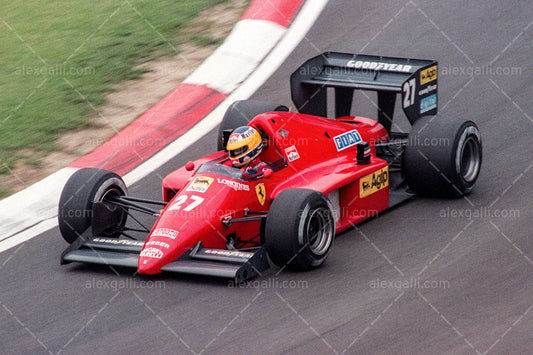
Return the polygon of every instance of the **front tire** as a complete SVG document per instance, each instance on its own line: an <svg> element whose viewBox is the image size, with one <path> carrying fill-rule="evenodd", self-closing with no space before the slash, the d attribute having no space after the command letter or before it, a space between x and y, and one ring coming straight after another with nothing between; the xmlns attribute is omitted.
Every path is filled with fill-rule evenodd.
<svg viewBox="0 0 533 355"><path fill-rule="evenodd" d="M102 232L102 236L111 237L118 237L119 233L118 230L125 225L127 216L125 211L112 204L107 202L111 197L125 196L128 192L125 184L120 176L113 172L99 169L89 168L85 168L77 171L70 177L62 191L59 203L58 216L58 221L60 232L65 241L72 243L91 226L93 214L93 204L99 202L103 202L110 211L111 218L115 221L114 226Z"/></svg>
<svg viewBox="0 0 533 355"><path fill-rule="evenodd" d="M448 197L459 197L471 192L480 172L482 157L481 135L475 123L471 121L439 116L428 116L420 119L414 124L409 135L408 143L405 149L403 160L403 170L409 187L419 194L431 196Z"/></svg>
<svg viewBox="0 0 533 355"><path fill-rule="evenodd" d="M324 194L316 191L305 189L287 189L279 194L273 202L267 216L265 230L265 247L273 263L280 267L288 266L293 269L308 270L316 268L323 264L329 253L335 234L335 221L330 202Z"/></svg>

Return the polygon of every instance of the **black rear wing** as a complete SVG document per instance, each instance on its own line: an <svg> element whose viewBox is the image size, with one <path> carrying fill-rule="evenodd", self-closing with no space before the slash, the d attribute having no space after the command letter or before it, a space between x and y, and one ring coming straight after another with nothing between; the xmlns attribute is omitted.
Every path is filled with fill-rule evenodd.
<svg viewBox="0 0 533 355"><path fill-rule="evenodd" d="M299 112L320 116L327 117L327 87L335 88L335 117L349 116L351 112L354 89L377 91L378 95L378 121L390 132L397 92L401 94L401 101L404 113L411 124L424 115L435 115L437 111L437 61L353 54L330 52L326 52L307 61L291 75L291 91L292 99Z"/></svg>

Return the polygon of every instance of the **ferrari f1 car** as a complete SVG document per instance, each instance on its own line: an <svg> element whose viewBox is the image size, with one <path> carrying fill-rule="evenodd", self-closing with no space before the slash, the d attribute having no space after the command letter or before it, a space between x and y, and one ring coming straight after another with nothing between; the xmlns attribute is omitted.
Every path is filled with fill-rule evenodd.
<svg viewBox="0 0 533 355"><path fill-rule="evenodd" d="M163 272L173 272L227 277L240 281L259 275L272 264L306 270L318 267L327 259L335 234L410 198L416 193L431 196L461 196L470 193L479 175L482 158L481 137L476 124L471 121L437 115L437 61L335 53L328 52L307 61L290 77L292 99L299 112L289 112L288 107L251 100L234 102L227 111L219 128L217 152L187 164L164 177L162 202L130 197L123 181L116 173L97 169L80 169L70 178L63 190L59 205L59 228L64 239L71 244L61 255L61 263L80 262L137 268L138 273L151 275ZM260 157L269 167L257 176L245 176L242 171L227 164L229 157L225 147L231 130L246 124L261 133L264 147ZM351 115L354 90L377 91L377 120ZM393 132L393 118L397 94L401 95L400 105L412 127L409 133ZM139 212L154 216L155 223L150 228L135 214Z"/></svg>

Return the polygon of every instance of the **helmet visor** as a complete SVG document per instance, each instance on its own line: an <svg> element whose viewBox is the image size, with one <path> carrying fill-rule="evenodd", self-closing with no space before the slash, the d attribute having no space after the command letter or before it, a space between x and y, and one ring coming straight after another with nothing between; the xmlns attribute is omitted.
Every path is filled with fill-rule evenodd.
<svg viewBox="0 0 533 355"><path fill-rule="evenodd" d="M247 152L249 148L248 145L245 145L245 146L232 150L229 151L229 154L231 158L236 158L243 154Z"/></svg>

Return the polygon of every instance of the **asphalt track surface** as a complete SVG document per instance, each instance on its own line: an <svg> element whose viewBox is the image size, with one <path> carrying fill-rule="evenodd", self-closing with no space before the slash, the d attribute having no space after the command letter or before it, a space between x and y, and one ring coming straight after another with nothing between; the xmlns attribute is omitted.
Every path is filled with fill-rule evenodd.
<svg viewBox="0 0 533 355"><path fill-rule="evenodd" d="M288 76L302 61L325 50L439 59L440 113L474 120L480 127L484 145L484 166L474 192L466 199L444 200L418 198L338 236L328 261L317 271L302 273L284 271L275 278L276 268L243 288L232 288L225 280L172 276L152 278L132 277L131 270L59 265L59 255L66 246L56 228L0 255L0 353L253 353L486 353L532 353L533 347L533 215L531 207L533 167L533 125L532 26L533 2L517 2L512 5L494 1L465 5L463 1L423 1L383 5L372 2L332 0L309 34L273 77L253 97L290 105ZM214 132L130 189L131 194L154 198L159 197L161 178L178 166L216 149ZM374 109L368 97L357 96L358 114L374 117ZM398 124L406 130L408 125L399 119ZM519 73L510 73L511 68L519 68Z"/></svg>

